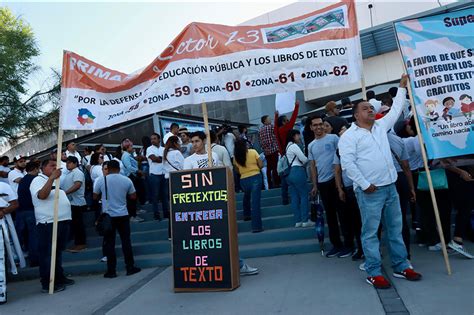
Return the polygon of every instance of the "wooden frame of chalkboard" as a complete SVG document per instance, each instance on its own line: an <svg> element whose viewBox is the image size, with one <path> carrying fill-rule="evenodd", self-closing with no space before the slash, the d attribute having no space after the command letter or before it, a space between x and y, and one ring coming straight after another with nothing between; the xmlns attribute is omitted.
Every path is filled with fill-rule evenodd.
<svg viewBox="0 0 474 315"><path fill-rule="evenodd" d="M233 290L240 286L240 272L238 248L236 206L233 174L230 168L222 167L208 168L170 172L170 180L169 184L170 200L173 267L174 292L225 291Z"/></svg>

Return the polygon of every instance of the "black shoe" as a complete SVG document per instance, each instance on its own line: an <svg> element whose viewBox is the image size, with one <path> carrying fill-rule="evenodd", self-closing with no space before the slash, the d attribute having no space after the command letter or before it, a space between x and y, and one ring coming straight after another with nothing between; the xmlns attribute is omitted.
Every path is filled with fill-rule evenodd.
<svg viewBox="0 0 474 315"><path fill-rule="evenodd" d="M132 268L128 270L127 271L126 275L129 276L137 273L141 271L141 268L135 267Z"/></svg>
<svg viewBox="0 0 474 315"><path fill-rule="evenodd" d="M352 259L353 261L357 261L363 259L364 257L364 255L362 251L358 250L353 254L355 255L352 255Z"/></svg>
<svg viewBox="0 0 474 315"><path fill-rule="evenodd" d="M252 233L259 233L264 231L263 227L262 229L254 230L252 230Z"/></svg>
<svg viewBox="0 0 474 315"><path fill-rule="evenodd" d="M338 255L339 258L344 258L352 256L354 252L354 249L352 248L344 247L344 249L343 247Z"/></svg>
<svg viewBox="0 0 474 315"><path fill-rule="evenodd" d="M54 287L53 293L55 293L60 292L65 290L65 285L60 284L56 284ZM44 293L49 293L49 287L47 286L43 286L41 292Z"/></svg>
<svg viewBox="0 0 474 315"><path fill-rule="evenodd" d="M58 279L58 284L60 284L66 286L74 285L75 283L76 282L72 279L71 279L64 277L63 279L59 280Z"/></svg>
<svg viewBox="0 0 474 315"><path fill-rule="evenodd" d="M103 275L104 277L105 278L116 278L117 276L116 272L107 272Z"/></svg>
<svg viewBox="0 0 474 315"><path fill-rule="evenodd" d="M244 216L244 219L242 220L247 221L251 221L251 217L249 216Z"/></svg>
<svg viewBox="0 0 474 315"><path fill-rule="evenodd" d="M332 258L338 256L342 249L341 248L333 247L326 255L327 258Z"/></svg>
<svg viewBox="0 0 474 315"><path fill-rule="evenodd" d="M154 220L161 221L162 220L160 216L161 215L154 215Z"/></svg>
<svg viewBox="0 0 474 315"><path fill-rule="evenodd" d="M289 205L289 201L282 201L282 205Z"/></svg>

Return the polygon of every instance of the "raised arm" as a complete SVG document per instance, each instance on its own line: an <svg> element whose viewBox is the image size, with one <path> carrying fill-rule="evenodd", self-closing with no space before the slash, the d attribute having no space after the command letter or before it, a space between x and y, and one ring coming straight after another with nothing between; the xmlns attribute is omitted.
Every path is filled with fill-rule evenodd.
<svg viewBox="0 0 474 315"><path fill-rule="evenodd" d="M401 79L399 87L396 95L393 100L393 104L390 110L384 117L379 120L379 125L386 129L387 131L391 129L395 124L400 116L404 106L406 98L406 89L408 80L408 76L404 74Z"/></svg>

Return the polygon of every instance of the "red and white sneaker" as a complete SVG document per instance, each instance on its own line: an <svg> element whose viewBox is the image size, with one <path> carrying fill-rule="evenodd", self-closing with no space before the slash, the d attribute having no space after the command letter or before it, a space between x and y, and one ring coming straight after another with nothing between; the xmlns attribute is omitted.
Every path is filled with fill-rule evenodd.
<svg viewBox="0 0 474 315"><path fill-rule="evenodd" d="M413 269L408 268L400 272L394 272L393 275L394 277L399 278L405 279L411 281L417 281L421 279L422 277L422 275L414 271Z"/></svg>
<svg viewBox="0 0 474 315"><path fill-rule="evenodd" d="M391 287L391 284L381 275L373 277L367 277L366 282L371 285L377 289L387 289Z"/></svg>

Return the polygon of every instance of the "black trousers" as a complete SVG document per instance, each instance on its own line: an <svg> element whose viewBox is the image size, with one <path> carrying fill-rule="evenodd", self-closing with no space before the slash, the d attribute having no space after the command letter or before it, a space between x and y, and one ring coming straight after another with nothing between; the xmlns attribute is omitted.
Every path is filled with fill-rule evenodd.
<svg viewBox="0 0 474 315"><path fill-rule="evenodd" d="M51 256L52 246L52 233L53 223L41 224L37 224L37 229L39 245L39 262L40 280L43 287L48 289L50 277ZM63 279L65 278L62 266L62 253L66 248L68 240L70 224L70 220L58 222L56 255L55 272L55 283L62 283Z"/></svg>
<svg viewBox="0 0 474 315"><path fill-rule="evenodd" d="M128 271L134 267L134 260L131 242L131 233L130 229L129 216L121 216L119 217L111 217L112 228L111 232L104 236L103 246L104 252L107 257L107 271L110 273L115 273L116 269L117 260L115 250L115 246L116 232L118 232L120 237L121 241L122 250L125 262L126 268Z"/></svg>
<svg viewBox="0 0 474 315"><path fill-rule="evenodd" d="M136 217L137 215L137 199L134 200L130 199L127 195L127 209L130 217ZM130 174L129 177L131 180L133 184L136 191L137 195L139 194L139 190L144 188L143 187L142 180L138 177L134 175Z"/></svg>
<svg viewBox="0 0 474 315"><path fill-rule="evenodd" d="M361 240L361 228L362 226L360 210L357 201L354 191L352 186L350 187L346 187L344 188L346 200L344 204L344 211L346 215L348 223L347 228L348 230L347 235L352 239L355 237L357 245L359 251L363 251Z"/></svg>
<svg viewBox="0 0 474 315"><path fill-rule="evenodd" d="M408 182L406 176L403 172L399 172L398 177L396 183L396 188L399 195L400 204L402 215L402 235L406 248L408 255L408 259L410 259L410 227L406 219L408 209L409 205L410 195L409 191Z"/></svg>
<svg viewBox="0 0 474 315"><path fill-rule="evenodd" d="M350 248L354 246L353 239L354 238L349 235L347 226L348 226L347 218L341 205L334 179L323 183L319 183L318 187L320 194L326 213L326 217L329 230L329 235L330 241L334 247L342 248L343 244L340 237L339 222L344 238L344 246Z"/></svg>
<svg viewBox="0 0 474 315"><path fill-rule="evenodd" d="M434 245L440 242L432 202L429 191L418 191L417 198L421 210L422 224L423 238L427 245ZM435 190L435 196L437 201L443 233L446 244L451 240L451 197L448 189L444 189L442 190Z"/></svg>
<svg viewBox="0 0 474 315"><path fill-rule="evenodd" d="M453 206L456 210L454 237L458 237L463 239L467 238L470 227L471 221L470 219L472 210L474 210L474 182L465 181L458 175L450 171L446 171L449 189ZM465 171L469 171L469 169L465 167L459 167Z"/></svg>
<svg viewBox="0 0 474 315"><path fill-rule="evenodd" d="M83 219L83 214L85 210L86 212L87 206L71 206L71 210L72 220L71 227L72 235L74 239L74 244L77 245L85 245L86 243L86 234L85 227Z"/></svg>

